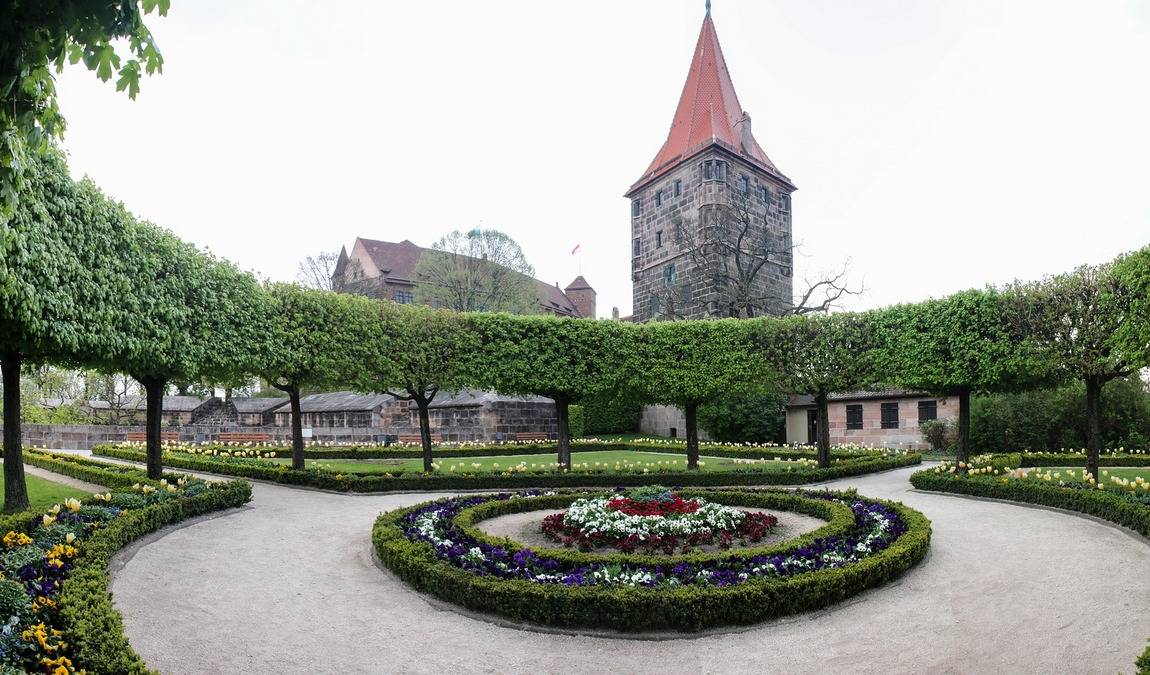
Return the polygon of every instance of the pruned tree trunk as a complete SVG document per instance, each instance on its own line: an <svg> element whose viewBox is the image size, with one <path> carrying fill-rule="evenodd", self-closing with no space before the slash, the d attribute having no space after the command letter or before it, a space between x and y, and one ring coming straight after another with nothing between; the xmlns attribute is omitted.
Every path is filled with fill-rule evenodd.
<svg viewBox="0 0 1150 675"><path fill-rule="evenodd" d="M699 466L699 444L697 418L698 402L687 402L684 408L685 417L687 448L687 458L688 470L698 470Z"/></svg>
<svg viewBox="0 0 1150 675"><path fill-rule="evenodd" d="M4 435L3 439L4 479L5 494L4 501L4 511L8 513L23 511L29 508L29 503L22 456L20 380L21 358L18 352L6 352L0 356L0 372L2 376L4 388L3 401L3 421Z"/></svg>
<svg viewBox="0 0 1150 675"><path fill-rule="evenodd" d="M572 461L570 441L569 412L570 401L562 396L554 398L557 418L558 461L566 470L570 471L572 467Z"/></svg>
<svg viewBox="0 0 1150 675"><path fill-rule="evenodd" d="M287 392L290 400L292 424L292 469L301 471L305 468L304 445L302 430L302 415L300 399L300 392L298 387L288 387Z"/></svg>
<svg viewBox="0 0 1150 675"><path fill-rule="evenodd" d="M430 400L423 396L415 397L418 410L418 414L423 458L424 473L430 473L434 470L432 466L433 462L433 451L431 434L430 429L429 408Z"/></svg>
<svg viewBox="0 0 1150 675"><path fill-rule="evenodd" d="M1086 412L1087 416L1086 439L1087 443L1086 464L1086 469L1096 481L1101 482L1101 477L1099 472L1100 454L1102 442L1101 425L1101 411L1100 404L1103 381L1099 376L1085 377L1086 393Z"/></svg>
<svg viewBox="0 0 1150 675"><path fill-rule="evenodd" d="M957 434L957 440L956 463L968 463L970 458L970 408L971 392L970 388L963 388L958 391L959 407ZM960 469L964 474L966 469Z"/></svg>
<svg viewBox="0 0 1150 675"><path fill-rule="evenodd" d="M828 402L828 394L819 394L815 398L817 414L817 453L817 460L819 468L830 468L830 432Z"/></svg>
<svg viewBox="0 0 1150 675"><path fill-rule="evenodd" d="M163 466L162 457L161 426L163 407L163 397L167 382L163 379L154 377L136 378L144 386L146 397L146 454L147 474L150 479L157 480L162 478Z"/></svg>

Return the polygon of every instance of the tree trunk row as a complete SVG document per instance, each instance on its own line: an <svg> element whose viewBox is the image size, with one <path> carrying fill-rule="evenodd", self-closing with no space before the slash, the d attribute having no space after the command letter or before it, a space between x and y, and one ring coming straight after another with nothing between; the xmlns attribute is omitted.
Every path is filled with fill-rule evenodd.
<svg viewBox="0 0 1150 675"><path fill-rule="evenodd" d="M4 388L3 401L3 433L4 485L4 512L11 513L26 510L29 506L22 454L20 381L21 355L15 352L6 352L0 356L0 372L2 376Z"/></svg>
<svg viewBox="0 0 1150 675"><path fill-rule="evenodd" d="M817 439L817 460L819 468L830 468L830 431L828 401L828 394L820 394L815 397L817 419L816 423Z"/></svg>

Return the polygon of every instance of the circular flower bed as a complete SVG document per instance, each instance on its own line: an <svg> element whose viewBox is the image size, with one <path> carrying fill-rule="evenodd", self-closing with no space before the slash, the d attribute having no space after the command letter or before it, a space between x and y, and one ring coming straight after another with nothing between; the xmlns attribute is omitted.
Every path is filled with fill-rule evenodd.
<svg viewBox="0 0 1150 675"><path fill-rule="evenodd" d="M666 629L695 630L712 626L749 623L826 606L895 577L923 558L929 546L930 524L919 512L895 503L861 497L851 492L754 492L700 491L678 495L686 502L703 499L706 503L798 511L831 521L827 526L782 545L708 554L692 553L658 559L640 555L601 555L565 550L533 550L509 540L493 540L470 526L477 520L507 513L570 506L580 500L611 500L611 494L527 492L449 498L382 515L373 530L373 543L382 562L415 587L471 609L492 612L535 623L631 630ZM686 510L691 506L678 505L671 508Z"/></svg>
<svg viewBox="0 0 1150 675"><path fill-rule="evenodd" d="M555 541L585 549L608 546L629 553L641 547L649 551L662 550L667 553L680 549L686 552L698 546L712 544L727 548L736 543L760 542L779 523L776 516L760 512L748 512L737 508L709 502L702 498L685 499L680 495L659 485L635 489L622 495L577 499L567 511L543 518L542 531Z"/></svg>

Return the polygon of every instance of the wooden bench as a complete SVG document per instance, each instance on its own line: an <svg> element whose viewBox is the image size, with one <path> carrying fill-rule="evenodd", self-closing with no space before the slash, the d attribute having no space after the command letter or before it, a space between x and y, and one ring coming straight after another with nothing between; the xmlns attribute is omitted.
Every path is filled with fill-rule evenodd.
<svg viewBox="0 0 1150 675"><path fill-rule="evenodd" d="M179 441L179 432L170 431L168 432L161 432L160 436L162 443L177 442ZM127 432L127 441L132 442L146 442L147 438L146 432Z"/></svg>
<svg viewBox="0 0 1150 675"><path fill-rule="evenodd" d="M422 444L422 438L420 434L398 434L398 443L402 444L411 445ZM432 443L438 443L442 440L440 434L431 434L431 439Z"/></svg>
<svg viewBox="0 0 1150 675"><path fill-rule="evenodd" d="M218 437L219 442L236 443L245 443L249 442L256 443L265 443L271 440L270 434L264 433L226 432L219 432Z"/></svg>
<svg viewBox="0 0 1150 675"><path fill-rule="evenodd" d="M516 441L545 441L549 440L549 434L545 432L526 432L522 433L518 433L514 436Z"/></svg>

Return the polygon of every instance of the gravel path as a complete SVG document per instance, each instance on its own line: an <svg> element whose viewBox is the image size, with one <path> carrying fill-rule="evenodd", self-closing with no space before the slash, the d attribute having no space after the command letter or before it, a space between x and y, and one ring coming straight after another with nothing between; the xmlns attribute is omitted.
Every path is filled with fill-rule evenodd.
<svg viewBox="0 0 1150 675"><path fill-rule="evenodd" d="M924 512L934 523L932 554L898 582L860 595L831 609L758 626L742 632L656 642L536 633L502 627L437 608L373 564L369 537L373 519L382 511L422 501L438 495L349 496L256 484L251 506L174 530L126 549L116 560L113 591L133 645L152 667L168 673L484 673L622 672L943 673L1129 672L1150 635L1150 545L1120 530L1088 519L1046 510L911 491L907 469L831 483L835 487L857 487L863 495L898 499Z"/></svg>

